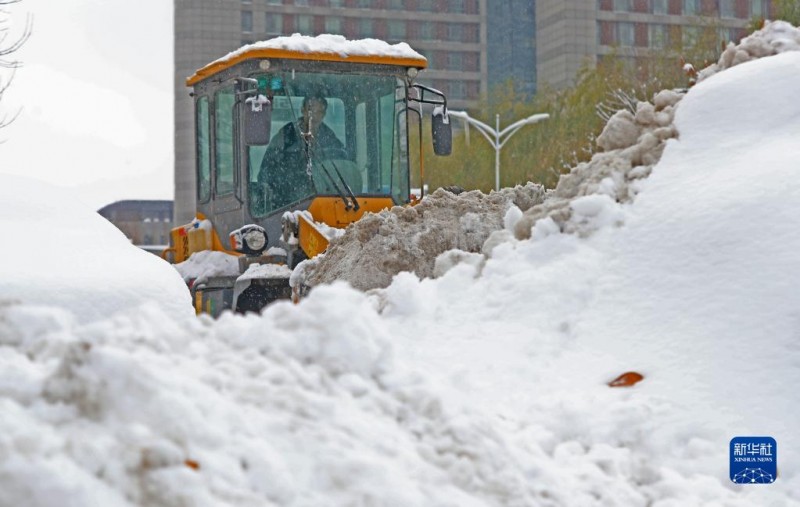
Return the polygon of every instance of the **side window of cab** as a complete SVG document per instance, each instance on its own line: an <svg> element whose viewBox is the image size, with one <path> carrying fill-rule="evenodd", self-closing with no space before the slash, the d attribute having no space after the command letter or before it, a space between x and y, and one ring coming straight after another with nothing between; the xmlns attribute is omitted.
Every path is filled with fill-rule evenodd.
<svg viewBox="0 0 800 507"><path fill-rule="evenodd" d="M196 150L197 172L197 196L198 202L206 202L210 199L211 189L210 128L210 120L209 101L207 96L201 96L196 102Z"/></svg>
<svg viewBox="0 0 800 507"><path fill-rule="evenodd" d="M215 179L215 195L221 195L233 193L235 186L235 138L235 89L232 85L218 90L215 95Z"/></svg>

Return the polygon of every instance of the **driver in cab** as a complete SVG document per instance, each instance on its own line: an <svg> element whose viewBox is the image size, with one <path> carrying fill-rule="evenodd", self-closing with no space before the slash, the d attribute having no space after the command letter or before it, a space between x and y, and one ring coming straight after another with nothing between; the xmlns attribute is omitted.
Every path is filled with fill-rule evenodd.
<svg viewBox="0 0 800 507"><path fill-rule="evenodd" d="M319 94L312 94L305 97L302 104L302 115L297 121L288 123L272 138L261 162L258 178L259 183L268 185L272 198L273 208L281 207L313 194L313 185L306 169L309 156L313 163L337 152L342 153L344 146L330 127L323 123L327 109L327 99Z"/></svg>

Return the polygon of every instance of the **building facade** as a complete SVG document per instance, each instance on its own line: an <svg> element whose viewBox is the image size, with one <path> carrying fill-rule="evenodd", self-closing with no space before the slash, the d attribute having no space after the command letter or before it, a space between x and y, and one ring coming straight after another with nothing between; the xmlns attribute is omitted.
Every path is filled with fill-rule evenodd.
<svg viewBox="0 0 800 507"><path fill-rule="evenodd" d="M571 84L580 68L588 61L593 64L600 58L610 54L629 59L644 58L665 48L676 37L683 42L689 40L701 30L710 25L719 30L720 41L738 41L746 32L746 26L754 19L770 17L772 2L768 0L537 0L536 5L536 37L537 87L548 85L558 88Z"/></svg>
<svg viewBox="0 0 800 507"><path fill-rule="evenodd" d="M192 100L184 82L195 70L245 44L282 35L336 33L351 39L376 38L391 42L407 42L429 60L428 68L420 77L420 82L446 92L450 107L457 109L469 109L495 85L513 77L527 94L535 91L534 0L385 0L175 0L175 220L182 223L192 220L195 208L195 181Z"/></svg>

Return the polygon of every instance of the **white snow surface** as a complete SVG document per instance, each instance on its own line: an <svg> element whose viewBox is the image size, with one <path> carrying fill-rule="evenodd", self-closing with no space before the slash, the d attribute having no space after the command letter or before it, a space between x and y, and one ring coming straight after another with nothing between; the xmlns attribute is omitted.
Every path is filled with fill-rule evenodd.
<svg viewBox="0 0 800 507"><path fill-rule="evenodd" d="M510 210L485 262L451 253L441 260L442 277L424 280L402 272L388 288L363 294L342 283L318 286L298 305L280 301L259 315L185 319L151 305L90 324L77 324L67 311L23 304L0 304L0 505L53 506L204 505L571 506L800 506L800 395L800 310L796 295L800 280L800 142L800 51L739 64L702 81L678 103L675 120L679 136L668 140L660 161L639 184L635 199L622 203L603 193L578 197L571 205L573 220L593 221L592 234L567 234L548 216L535 223L529 239L514 239L522 214ZM728 442L740 435L770 435L778 441L779 477L772 485L732 485L728 478ZM608 388L606 383L629 369L643 373L644 380L632 388ZM40 265L25 265L30 276Z"/></svg>
<svg viewBox="0 0 800 507"><path fill-rule="evenodd" d="M248 51L256 49L275 49L293 51L303 53L326 53L335 54L345 58L351 56L380 56L384 57L418 59L426 62L426 58L414 50L405 42L390 44L382 40L372 38L353 40L348 40L343 35L327 34L322 34L315 36L307 36L296 33L289 36L279 37L246 45L222 57L211 64L222 63L237 57Z"/></svg>
<svg viewBox="0 0 800 507"><path fill-rule="evenodd" d="M0 300L29 304L58 306L69 310L79 322L88 322L107 318L122 310L151 302L176 315L192 313L191 298L185 285L167 262L134 246L117 228L94 211L69 197L69 190L30 178L0 174L0 228L3 232L3 247L0 256Z"/></svg>
<svg viewBox="0 0 800 507"><path fill-rule="evenodd" d="M245 280L257 278L290 278L292 272L287 265L279 264L257 264L257 263L249 266L246 272L237 278L240 280Z"/></svg>
<svg viewBox="0 0 800 507"><path fill-rule="evenodd" d="M174 265L174 268L178 271L185 282L200 283L206 282L209 277L226 276L240 276L238 257L223 252L207 250L193 253L186 261Z"/></svg>

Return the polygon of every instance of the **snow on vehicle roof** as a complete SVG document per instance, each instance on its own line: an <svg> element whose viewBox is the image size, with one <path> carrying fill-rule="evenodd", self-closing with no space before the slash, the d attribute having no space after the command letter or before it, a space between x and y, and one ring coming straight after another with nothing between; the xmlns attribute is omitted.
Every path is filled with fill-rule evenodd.
<svg viewBox="0 0 800 507"><path fill-rule="evenodd" d="M271 58L310 59L328 61L344 61L358 63L368 63L426 68L428 60L405 43L390 44L382 40L372 39L349 40L340 35L322 34L314 37L297 34L279 37L246 45L203 67L187 80L187 86L191 86L204 79L247 59L256 58Z"/></svg>

